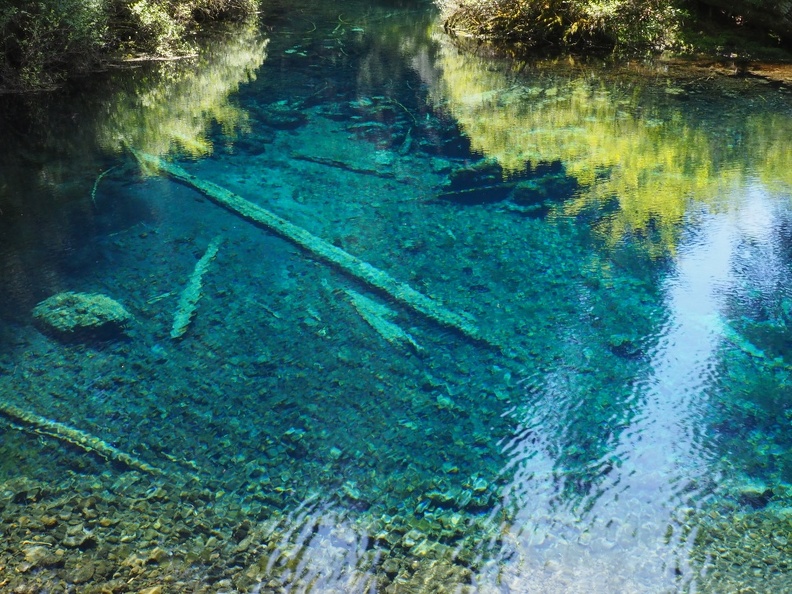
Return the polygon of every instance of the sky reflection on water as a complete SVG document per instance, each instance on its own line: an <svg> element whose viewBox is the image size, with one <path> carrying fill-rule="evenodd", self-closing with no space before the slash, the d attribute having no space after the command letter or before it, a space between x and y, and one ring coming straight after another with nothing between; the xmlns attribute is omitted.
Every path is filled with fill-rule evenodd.
<svg viewBox="0 0 792 594"><path fill-rule="evenodd" d="M653 335L643 338L648 345L645 370L634 382L630 399L630 422L617 433L599 436L608 441L608 452L601 458L573 471L564 455L566 428L572 423L587 424L585 395L570 389L569 380L551 373L526 381L525 405L510 413L518 423L513 437L503 442L503 452L509 460L503 472L511 481L503 490L503 505L490 514L494 522L505 512L510 519L501 525L501 542L486 552L500 560L476 577L476 587L489 591L551 592L672 591L696 587L701 569L691 558L697 530L691 520L719 496L735 496L721 482L730 471L729 483L750 480L739 469L739 459L725 469L717 437L710 425L711 409L719 404L710 394L724 382L721 361L724 351L741 350L760 362L765 355L729 328L730 302L749 292L774 292L789 265L780 255L773 233L773 220L788 207L756 180L743 195L732 197L728 210L712 213L704 206L687 216L696 221L683 232L672 270L663 283L665 318ZM760 255L761 272L754 277L763 287L749 283L738 267L738 257L747 244ZM586 475L588 481L571 496L565 485Z"/></svg>

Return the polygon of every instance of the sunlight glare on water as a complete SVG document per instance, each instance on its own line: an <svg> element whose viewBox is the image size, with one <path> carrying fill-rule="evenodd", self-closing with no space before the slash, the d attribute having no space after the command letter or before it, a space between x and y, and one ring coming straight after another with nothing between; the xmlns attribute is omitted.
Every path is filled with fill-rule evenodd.
<svg viewBox="0 0 792 594"><path fill-rule="evenodd" d="M696 586L698 569L689 562L697 530L687 524L701 504L713 498L713 485L722 478L707 422L707 408L714 405L708 396L719 380L718 357L721 348L746 348L728 327L728 298L744 291L743 279L736 270L737 254L747 241L760 252L761 278L768 288L779 282L780 253L769 233L778 204L759 183L746 187L744 195L731 199L728 210L714 214L703 208L689 216L696 222L680 240L672 274L664 281L664 302L668 316L648 341L647 374L635 380L631 397L631 421L619 435L599 435L608 442L608 452L600 459L571 473L563 460L565 426L571 422L586 422L584 395L570 390L568 380L547 374L526 379L525 404L510 413L517 423L514 436L503 443L503 453L509 460L502 472L511 482L504 488L502 506L490 514L494 522L508 509L509 521L501 525L501 536L493 554L500 563L487 565L474 583L482 591L549 592L664 592ZM590 480L571 497L565 495L567 483L577 480L585 472Z"/></svg>

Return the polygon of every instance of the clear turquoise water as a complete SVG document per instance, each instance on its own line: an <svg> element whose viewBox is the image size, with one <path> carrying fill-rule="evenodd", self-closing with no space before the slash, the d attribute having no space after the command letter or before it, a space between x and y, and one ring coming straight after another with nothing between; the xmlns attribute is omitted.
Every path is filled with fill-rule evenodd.
<svg viewBox="0 0 792 594"><path fill-rule="evenodd" d="M53 514L75 504L70 491L109 505L103 515L122 518L127 540L83 513L98 544L80 553L112 568L86 582L98 590L116 574L173 591L389 591L564 592L791 591L792 463L790 225L792 113L789 90L749 78L726 78L678 64L608 66L554 59L511 65L455 48L423 5L331 6L307 3L263 15L264 25L211 45L198 62L118 72L60 95L6 102L1 178L0 388L4 402L88 433L166 472L151 477L68 444L2 424L3 518L35 517L33 532L6 546L9 584L73 584L72 562L20 569L30 542L51 535L56 548L64 535L34 526L39 502ZM485 340L475 341L422 315L170 178L140 169L120 139L258 204L471 319ZM123 303L135 320L119 340L62 340L33 323L34 305L60 291L103 293ZM169 337L181 294L208 245L220 235L222 243L203 277L202 297L182 339ZM172 560L133 574L123 560L158 547ZM355 306L356 293L379 313L380 333ZM138 488L151 509L112 503ZM181 532L156 525L150 514L182 521Z"/></svg>

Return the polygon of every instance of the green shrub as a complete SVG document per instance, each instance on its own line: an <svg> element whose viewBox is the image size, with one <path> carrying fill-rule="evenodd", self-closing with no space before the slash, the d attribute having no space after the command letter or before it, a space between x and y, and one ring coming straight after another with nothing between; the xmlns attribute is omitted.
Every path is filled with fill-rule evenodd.
<svg viewBox="0 0 792 594"><path fill-rule="evenodd" d="M68 74L90 70L104 60L136 54L171 56L182 54L189 50L189 36L200 23L213 20L239 19L254 14L258 8L257 0L6 0L0 6L0 89L13 90L45 89L57 86Z"/></svg>
<svg viewBox="0 0 792 594"><path fill-rule="evenodd" d="M106 25L103 0L71 0L49 1L11 0L0 11L0 50L2 54L0 65L0 78L4 87L35 89L52 87L62 80L67 70L80 70L95 64L104 44Z"/></svg>
<svg viewBox="0 0 792 594"><path fill-rule="evenodd" d="M664 49L677 43L677 35L683 14L672 0L438 0L447 29L453 32L491 41L527 47L589 47L643 49Z"/></svg>

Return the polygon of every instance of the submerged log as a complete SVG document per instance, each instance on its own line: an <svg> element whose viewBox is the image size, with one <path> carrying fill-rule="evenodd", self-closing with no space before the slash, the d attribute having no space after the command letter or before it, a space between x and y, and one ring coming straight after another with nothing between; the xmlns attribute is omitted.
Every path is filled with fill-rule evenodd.
<svg viewBox="0 0 792 594"><path fill-rule="evenodd" d="M371 327L386 340L392 344L419 353L424 350L414 339L411 335L391 320L397 314L387 307L355 291L344 288L343 290L358 313Z"/></svg>
<svg viewBox="0 0 792 594"><path fill-rule="evenodd" d="M202 258L197 262L193 272L187 284L181 293L170 335L173 340L183 336L196 311L197 305L202 296L202 280L211 262L215 257L222 242L222 237L218 236L211 242Z"/></svg>
<svg viewBox="0 0 792 594"><path fill-rule="evenodd" d="M500 346L484 337L473 323L465 317L449 310L436 301L360 259L337 247L315 236L306 230L214 183L197 178L178 166L151 155L145 154L128 147L142 166L161 173L200 192L216 203L246 219L260 225L299 246L315 256L339 268L355 278L385 293L394 299L442 325L455 329L470 338L500 348Z"/></svg>
<svg viewBox="0 0 792 594"><path fill-rule="evenodd" d="M38 434L49 436L70 444L91 453L97 454L107 460L120 463L132 469L158 475L162 474L161 470L148 464L94 436L65 424L45 418L5 402L0 402L0 414L8 418L15 423Z"/></svg>
<svg viewBox="0 0 792 594"><path fill-rule="evenodd" d="M412 180L399 178L394 174L390 172L358 167L348 163L339 160L323 157L306 155L294 152L290 156L294 159L336 168L353 173L378 177L385 179L393 180L400 183L412 184Z"/></svg>

